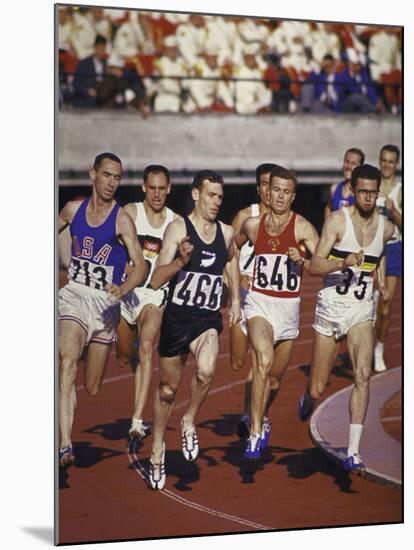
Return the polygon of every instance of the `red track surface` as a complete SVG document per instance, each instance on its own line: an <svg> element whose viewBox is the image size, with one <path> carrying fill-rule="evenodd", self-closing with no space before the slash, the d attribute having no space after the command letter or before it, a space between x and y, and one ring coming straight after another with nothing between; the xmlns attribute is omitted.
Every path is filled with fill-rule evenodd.
<svg viewBox="0 0 414 550"><path fill-rule="evenodd" d="M150 435L135 455L128 455L126 437L129 426L133 400L133 376L117 366L113 349L102 389L98 396L90 398L82 388L82 368L78 374L78 406L73 435L77 460L76 466L60 474L59 508L59 543L155 538L188 535L252 532L264 529L294 529L308 527L372 524L402 521L402 493L359 478L351 478L313 446L306 426L297 419L297 402L305 383L311 351L314 299L321 280L308 278L303 281L301 331L295 347L291 363L271 412L272 430L269 446L265 454L263 468L254 473L245 472L241 458L244 447L234 433L234 425L242 408L243 384L248 365L239 373L233 373L229 365L227 328L221 336L220 355L212 387L197 419L200 453L196 463L187 463L181 453L179 424L186 402L193 363L189 361L166 434L166 456L167 484L162 492L151 491L139 475L139 468L147 466L152 440ZM387 340L385 358L390 368L401 365L401 293L398 287L392 315L391 331ZM325 397L351 383L351 372L345 358L337 361ZM158 381L158 369L154 374L145 419L152 419L152 396ZM158 367L157 355L154 367Z"/></svg>

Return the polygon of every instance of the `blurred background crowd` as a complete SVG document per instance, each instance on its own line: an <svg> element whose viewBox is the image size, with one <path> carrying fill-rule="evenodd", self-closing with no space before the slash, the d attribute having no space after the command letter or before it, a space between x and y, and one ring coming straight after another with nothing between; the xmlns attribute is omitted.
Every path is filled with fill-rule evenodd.
<svg viewBox="0 0 414 550"><path fill-rule="evenodd" d="M59 108L114 108L135 111L145 116L151 113L235 112L242 114L301 112L322 113L387 113L399 115L402 104L402 82L401 67L402 36L400 27L368 26L340 23L327 23L225 16L218 16L64 6L60 6L58 12L59 82Z"/></svg>

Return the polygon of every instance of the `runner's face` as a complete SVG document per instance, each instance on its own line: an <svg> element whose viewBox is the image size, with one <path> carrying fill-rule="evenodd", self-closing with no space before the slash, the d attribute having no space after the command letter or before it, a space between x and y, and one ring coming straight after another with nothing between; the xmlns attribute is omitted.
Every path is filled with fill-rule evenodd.
<svg viewBox="0 0 414 550"><path fill-rule="evenodd" d="M150 207L150 208L156 212L160 212L164 208L167 197L170 191L170 186L164 173L150 173L147 178L147 182L143 184L142 188L145 195L145 201Z"/></svg>
<svg viewBox="0 0 414 550"><path fill-rule="evenodd" d="M361 156L355 153L351 153L347 152L344 158L343 167L343 174L345 181L350 181L351 179L353 169L361 164Z"/></svg>
<svg viewBox="0 0 414 550"><path fill-rule="evenodd" d="M354 192L355 196L355 204L357 209L361 215L366 218L372 215L376 207L376 201L378 194L378 185L376 180L362 179L360 177L357 181Z"/></svg>
<svg viewBox="0 0 414 550"><path fill-rule="evenodd" d="M90 175L95 191L101 199L108 202L112 200L119 186L121 180L122 170L121 166L118 162L108 159L103 159L98 169L97 170L93 169L90 171Z"/></svg>
<svg viewBox="0 0 414 550"><path fill-rule="evenodd" d="M223 187L221 183L213 183L207 180L204 180L200 188L193 191L193 197L196 202L196 208L205 219L211 222L216 220L223 198Z"/></svg>
<svg viewBox="0 0 414 550"><path fill-rule="evenodd" d="M380 169L382 177L387 179L390 178L394 178L398 164L397 154L396 153L384 150L380 156Z"/></svg>
<svg viewBox="0 0 414 550"><path fill-rule="evenodd" d="M270 173L262 174L260 177L259 183L257 187L258 194L260 199L261 204L262 203L267 207L271 206L270 205L270 194L269 190Z"/></svg>
<svg viewBox="0 0 414 550"><path fill-rule="evenodd" d="M273 212L280 215L285 213L289 211L295 197L294 185L294 181L276 177L272 177L270 184L270 205Z"/></svg>

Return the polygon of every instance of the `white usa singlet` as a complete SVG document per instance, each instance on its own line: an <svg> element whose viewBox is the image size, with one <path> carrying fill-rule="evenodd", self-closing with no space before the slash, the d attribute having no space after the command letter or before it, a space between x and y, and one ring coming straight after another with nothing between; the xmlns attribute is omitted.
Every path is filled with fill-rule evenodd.
<svg viewBox="0 0 414 550"><path fill-rule="evenodd" d="M341 210L345 216L346 226L344 235L340 242L336 244L331 250L328 257L329 260L341 260L347 257L351 253L356 253L363 248L364 252L364 258L363 263L359 266L349 267L342 271L336 271L325 276L323 288L319 293L326 299L333 299L350 300L356 303L360 303L363 301L371 301L373 294L373 282L374 272L378 265L384 248L384 224L385 220L382 215L378 215L378 227L374 238L370 244L364 247L359 244L356 238L354 229L348 208L342 208Z"/></svg>
<svg viewBox="0 0 414 550"><path fill-rule="evenodd" d="M254 257L254 246L249 239L241 248L239 255L239 266L240 274L249 276L251 278L253 277ZM258 202L251 205L251 210L250 217L254 217L259 216L260 212L259 206Z"/></svg>

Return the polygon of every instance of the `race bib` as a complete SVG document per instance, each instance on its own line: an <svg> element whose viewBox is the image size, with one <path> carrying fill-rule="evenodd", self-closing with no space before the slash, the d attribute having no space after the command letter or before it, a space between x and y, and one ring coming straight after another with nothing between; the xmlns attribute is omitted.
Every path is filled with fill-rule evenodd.
<svg viewBox="0 0 414 550"><path fill-rule="evenodd" d="M94 263L88 260L80 259L72 257L68 272L70 280L98 290L103 290L108 283L112 283L114 266L105 266Z"/></svg>
<svg viewBox="0 0 414 550"><path fill-rule="evenodd" d="M171 302L180 306L184 306L195 307L215 311L220 308L220 301L223 284L223 279L222 275L213 275L204 273L179 271L179 279L175 287Z"/></svg>
<svg viewBox="0 0 414 550"><path fill-rule="evenodd" d="M276 293L281 292L295 292L299 289L301 277L301 269L285 255L265 254L257 255L254 271L254 287L263 290L271 291Z"/></svg>

